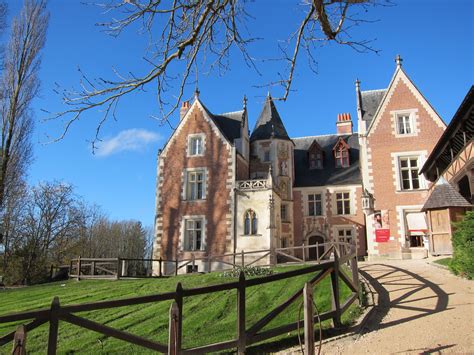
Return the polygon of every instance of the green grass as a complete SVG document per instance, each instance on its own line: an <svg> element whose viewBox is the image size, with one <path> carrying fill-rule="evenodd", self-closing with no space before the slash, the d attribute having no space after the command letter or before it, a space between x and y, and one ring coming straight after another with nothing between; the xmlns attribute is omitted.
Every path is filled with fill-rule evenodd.
<svg viewBox="0 0 474 355"><path fill-rule="evenodd" d="M452 259L453 258L449 257L447 258L440 259L433 261L436 263L443 266L449 267L449 265Z"/></svg>
<svg viewBox="0 0 474 355"><path fill-rule="evenodd" d="M179 280L185 289L233 281L236 279L221 278L217 272L203 275L185 275L164 279L150 279L107 281L91 280L78 282L74 280L61 283L53 283L12 290L0 291L0 315L49 307L53 297L58 296L62 305L66 305L105 300L109 300L174 291ZM236 289L217 293L184 298L183 311L183 347L188 348L233 339L236 334ZM166 344L168 335L168 312L172 301L165 301L118 308L79 313L78 315L97 322ZM67 354L76 353L147 353L146 349L63 322L59 322L58 353ZM246 316L247 328L302 287L315 274L309 274L293 278L247 288L246 297ZM27 347L28 353L46 353L48 325L46 324L28 333ZM330 277L326 278L314 288L317 307L321 313L331 309ZM297 321L300 299L268 324L265 329ZM353 306L343 317L343 322L348 323L358 316L357 306ZM16 324L0 324L0 336L16 329ZM341 280L341 303L350 295L350 291ZM11 344L0 348L0 353L8 353L11 349ZM298 267L278 267L275 272L287 271ZM283 339L286 335L273 340ZM330 327L327 321L324 327Z"/></svg>

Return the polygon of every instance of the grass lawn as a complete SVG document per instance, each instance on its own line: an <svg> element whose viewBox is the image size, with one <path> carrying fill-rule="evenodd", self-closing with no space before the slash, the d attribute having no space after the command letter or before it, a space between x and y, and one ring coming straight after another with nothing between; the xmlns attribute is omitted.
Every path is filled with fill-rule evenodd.
<svg viewBox="0 0 474 355"><path fill-rule="evenodd" d="M442 265L446 267L449 267L449 265L452 259L451 257L447 257L447 258L440 259L433 261L436 263L440 265Z"/></svg>
<svg viewBox="0 0 474 355"><path fill-rule="evenodd" d="M54 296L58 296L62 306L96 301L116 299L174 291L179 280L185 289L233 281L236 279L222 278L218 272L210 274L186 275L163 279L148 279L109 281L101 280L71 281L41 285L18 289L0 291L0 315L23 311L49 307ZM183 347L187 348L233 339L236 335L236 289L217 293L184 298L183 311ZM94 321L166 344L168 335L168 313L171 301L160 302L80 313L76 314ZM63 322L59 322L58 353L64 354L81 353L143 353L152 351ZM247 328L302 287L315 274L309 274L293 278L247 288L246 297ZM28 333L27 347L28 353L45 353L47 348L48 325L46 324ZM323 281L315 287L316 303L320 313L331 309L330 277L326 277ZM265 329L297 321L300 302L296 302L271 322ZM358 307L354 305L343 315L343 322L348 323L358 316ZM351 294L349 289L340 279L341 303ZM16 324L0 324L0 336L16 329ZM0 348L0 353L9 353L12 349L10 344ZM278 267L273 270L279 272L290 270L298 267ZM330 327L327 321L324 327Z"/></svg>

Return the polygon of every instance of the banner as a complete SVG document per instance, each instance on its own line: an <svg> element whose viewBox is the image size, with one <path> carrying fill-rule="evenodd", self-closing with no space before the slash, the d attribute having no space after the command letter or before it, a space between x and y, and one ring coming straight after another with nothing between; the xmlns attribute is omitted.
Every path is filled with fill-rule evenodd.
<svg viewBox="0 0 474 355"><path fill-rule="evenodd" d="M386 242L390 240L390 230L388 210L378 210L374 212L375 239L376 242Z"/></svg>

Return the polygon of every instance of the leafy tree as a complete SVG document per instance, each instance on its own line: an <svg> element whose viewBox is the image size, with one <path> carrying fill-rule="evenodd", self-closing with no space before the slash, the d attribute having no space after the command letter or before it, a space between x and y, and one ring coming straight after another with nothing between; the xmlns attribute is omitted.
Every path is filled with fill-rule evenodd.
<svg viewBox="0 0 474 355"><path fill-rule="evenodd" d="M449 266L452 271L456 274L472 279L474 278L474 211L468 211L463 220L455 224L456 229L453 235L452 244L453 242L453 257Z"/></svg>

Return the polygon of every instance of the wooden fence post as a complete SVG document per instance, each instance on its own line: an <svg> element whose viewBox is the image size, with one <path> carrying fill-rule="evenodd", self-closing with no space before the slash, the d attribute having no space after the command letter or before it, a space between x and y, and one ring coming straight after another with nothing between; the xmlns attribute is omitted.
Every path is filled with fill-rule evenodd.
<svg viewBox="0 0 474 355"><path fill-rule="evenodd" d="M241 252L241 264L242 268L245 267L245 258L244 260L245 256L244 256L245 254L243 249Z"/></svg>
<svg viewBox="0 0 474 355"><path fill-rule="evenodd" d="M319 264L320 262L319 257L320 259L319 250L319 242L317 242L316 245L316 259L318 262Z"/></svg>
<svg viewBox="0 0 474 355"><path fill-rule="evenodd" d="M305 245L306 244L302 243L302 259L304 263L306 260Z"/></svg>
<svg viewBox="0 0 474 355"><path fill-rule="evenodd" d="M357 291L359 302L359 304L361 300L360 298L361 296L359 290L359 278L358 269L357 254L354 254L356 255L352 258L350 260L352 275L352 280L357 290Z"/></svg>
<svg viewBox="0 0 474 355"><path fill-rule="evenodd" d="M96 263L97 262L93 261L91 263L91 275L94 276L96 272Z"/></svg>
<svg viewBox="0 0 474 355"><path fill-rule="evenodd" d="M127 261L123 259L121 261L121 276L124 277L128 276L127 267L127 263L126 265Z"/></svg>
<svg viewBox="0 0 474 355"><path fill-rule="evenodd" d="M339 286L339 259L338 254L335 250L334 255L334 269L331 273L332 306L332 310L335 311L335 315L333 318L334 327L337 328L341 326L341 316Z"/></svg>
<svg viewBox="0 0 474 355"><path fill-rule="evenodd" d="M51 305L50 312L49 331L48 344L48 348L47 355L55 355L57 347L58 327L58 315L60 307L60 302L58 297L54 297Z"/></svg>
<svg viewBox="0 0 474 355"><path fill-rule="evenodd" d="M26 343L27 333L26 328L23 326L25 325L21 325L17 327L14 337L12 355L25 355L27 354L26 349Z"/></svg>
<svg viewBox="0 0 474 355"><path fill-rule="evenodd" d="M239 284L237 290L238 294L237 295L237 313L238 311L237 320L238 342L238 354L241 355L245 354L246 344L246 312L245 308L246 304L246 286L245 275L244 271L240 271L239 280Z"/></svg>
<svg viewBox="0 0 474 355"><path fill-rule="evenodd" d="M160 255L159 264L159 277L162 277L162 259Z"/></svg>
<svg viewBox="0 0 474 355"><path fill-rule="evenodd" d="M178 329L179 310L177 303L174 301L170 307L169 314L169 330L168 351L168 355L178 355L178 345L177 340L178 338L177 327Z"/></svg>
<svg viewBox="0 0 474 355"><path fill-rule="evenodd" d="M121 273L120 266L120 258L117 258L116 267L116 279L119 280L120 278L120 271Z"/></svg>
<svg viewBox="0 0 474 355"><path fill-rule="evenodd" d="M71 258L69 268L69 272L68 274L69 278L70 278L72 274L73 265L73 261Z"/></svg>
<svg viewBox="0 0 474 355"><path fill-rule="evenodd" d="M178 309L178 313L176 329L176 350L178 354L181 352L182 336L182 328L183 306L183 290L182 285L179 281L176 288L176 296L175 301Z"/></svg>
<svg viewBox="0 0 474 355"><path fill-rule="evenodd" d="M195 255L193 252L192 257L192 268L191 273L194 273L195 267Z"/></svg>
<svg viewBox="0 0 474 355"><path fill-rule="evenodd" d="M313 298L313 288L311 282L305 283L303 294L304 296L304 345L305 343L304 354L307 355L313 355L315 350L314 343L314 321Z"/></svg>
<svg viewBox="0 0 474 355"><path fill-rule="evenodd" d="M175 263L175 276L179 275L178 274L178 258L176 258Z"/></svg>
<svg viewBox="0 0 474 355"><path fill-rule="evenodd" d="M81 256L79 256L77 260L77 281L81 280L80 279L81 265Z"/></svg>

